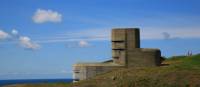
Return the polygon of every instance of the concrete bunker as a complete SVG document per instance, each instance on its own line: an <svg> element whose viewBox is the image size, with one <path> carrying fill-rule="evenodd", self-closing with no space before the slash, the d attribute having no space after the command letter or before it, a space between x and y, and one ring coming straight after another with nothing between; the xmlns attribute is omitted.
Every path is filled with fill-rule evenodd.
<svg viewBox="0 0 200 87"><path fill-rule="evenodd" d="M122 67L126 68L135 67L142 67L159 66L161 63L161 52L159 49L145 48L140 48L140 32L138 28L114 28L116 29L112 29L111 41L112 43L112 60L104 62L96 63L78 63L73 65L73 76L74 82L81 80L87 79L95 76L98 74L104 73L113 69L119 68Z"/></svg>

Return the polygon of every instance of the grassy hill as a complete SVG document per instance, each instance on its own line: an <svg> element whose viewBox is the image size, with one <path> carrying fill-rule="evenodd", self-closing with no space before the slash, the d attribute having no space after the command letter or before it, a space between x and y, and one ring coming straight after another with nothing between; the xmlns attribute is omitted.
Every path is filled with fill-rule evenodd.
<svg viewBox="0 0 200 87"><path fill-rule="evenodd" d="M103 74L97 76L91 79L78 82L74 84L59 83L45 84L25 84L21 85L9 86L10 87L200 87L200 55L189 56L191 57L182 56L178 56L167 59L163 62L163 66L157 67L148 67L128 68L130 69L123 68Z"/></svg>

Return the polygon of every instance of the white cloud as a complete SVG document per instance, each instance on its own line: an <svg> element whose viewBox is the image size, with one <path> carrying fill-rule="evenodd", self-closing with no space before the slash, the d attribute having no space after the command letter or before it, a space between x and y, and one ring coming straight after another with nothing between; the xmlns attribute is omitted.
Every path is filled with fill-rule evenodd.
<svg viewBox="0 0 200 87"><path fill-rule="evenodd" d="M15 29L14 29L10 32L14 35L18 35L18 31Z"/></svg>
<svg viewBox="0 0 200 87"><path fill-rule="evenodd" d="M20 38L19 36L19 41L22 47L23 46L25 48L34 50L40 48L40 45L36 43L32 42L30 38L25 36L21 36Z"/></svg>
<svg viewBox="0 0 200 87"><path fill-rule="evenodd" d="M14 42L14 44L17 43L18 43L23 47L27 49L35 50L40 48L40 45L32 41L31 40L29 37L25 36L21 36L16 29L13 29L11 32L11 34L8 33L3 31L4 30L0 30L0 40L9 40L5 42L6 44L11 43L13 44Z"/></svg>
<svg viewBox="0 0 200 87"><path fill-rule="evenodd" d="M57 22L61 22L62 20L62 15L59 13L55 11L49 10L38 9L35 13L33 17L32 18L35 23L39 23L50 22L55 22L53 23Z"/></svg>
<svg viewBox="0 0 200 87"><path fill-rule="evenodd" d="M10 37L10 35L2 30L0 30L0 40L4 40Z"/></svg>
<svg viewBox="0 0 200 87"><path fill-rule="evenodd" d="M79 45L78 43L79 47L88 47L89 45L89 43L87 41L83 40L79 41Z"/></svg>

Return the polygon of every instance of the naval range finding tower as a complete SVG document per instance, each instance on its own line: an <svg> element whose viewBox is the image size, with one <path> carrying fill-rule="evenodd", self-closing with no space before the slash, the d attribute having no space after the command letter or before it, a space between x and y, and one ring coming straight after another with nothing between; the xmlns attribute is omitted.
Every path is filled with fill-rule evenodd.
<svg viewBox="0 0 200 87"><path fill-rule="evenodd" d="M112 57L114 62L118 64L120 64L126 66L127 66L128 59L128 55L127 54L131 49L140 48L140 40L139 29L135 28L134 29L132 28L120 29L121 28L117 29L113 29L112 32Z"/></svg>
<svg viewBox="0 0 200 87"><path fill-rule="evenodd" d="M78 63L73 65L74 72L73 75L74 81L77 81L87 79L93 77L98 74L106 72L116 68L122 67L126 68L135 67L144 67L155 66L159 66L161 63L160 56L161 58L161 53L159 49L141 48L140 47L140 32L138 28L114 28L116 29L112 29L112 34L111 38L112 42L112 59L113 60L104 62L96 63Z"/></svg>

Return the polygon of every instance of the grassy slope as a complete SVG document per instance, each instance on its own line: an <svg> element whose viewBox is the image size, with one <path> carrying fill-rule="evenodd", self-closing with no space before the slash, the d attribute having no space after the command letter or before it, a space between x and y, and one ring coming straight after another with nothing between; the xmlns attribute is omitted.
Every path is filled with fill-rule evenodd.
<svg viewBox="0 0 200 87"><path fill-rule="evenodd" d="M124 69L124 68L119 69L100 75L99 75L94 78L87 80L81 81L77 83L73 84L66 84L62 83L50 84L36 84L38 85L28 84L19 86L13 86L16 87L200 87L200 55L194 55L196 56L186 57L173 57L164 61L163 63L165 64L169 64L168 66L154 67L145 67Z"/></svg>

